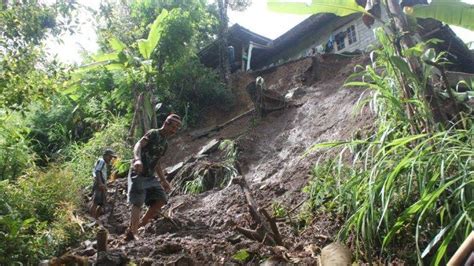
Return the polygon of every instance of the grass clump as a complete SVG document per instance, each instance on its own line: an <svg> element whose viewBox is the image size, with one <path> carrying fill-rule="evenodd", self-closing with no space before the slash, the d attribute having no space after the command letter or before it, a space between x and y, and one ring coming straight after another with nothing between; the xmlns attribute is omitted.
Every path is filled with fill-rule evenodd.
<svg viewBox="0 0 474 266"><path fill-rule="evenodd" d="M205 160L194 165L189 175L192 179L185 182L183 188L184 193L194 194L198 194L216 187L219 188L223 188L228 185L232 178L238 175L236 165L238 157L238 151L236 143L231 140L222 140L219 146L219 149L222 153L222 159L214 162Z"/></svg>

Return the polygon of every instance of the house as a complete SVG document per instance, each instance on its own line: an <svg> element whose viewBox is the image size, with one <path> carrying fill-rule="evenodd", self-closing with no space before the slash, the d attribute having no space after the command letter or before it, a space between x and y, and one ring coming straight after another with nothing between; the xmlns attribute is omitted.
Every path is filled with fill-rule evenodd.
<svg viewBox="0 0 474 266"><path fill-rule="evenodd" d="M258 45L265 48L267 44L271 42L271 39L265 37L255 33L243 27L238 24L234 24L233 26L228 29L228 45L232 47L234 55L235 60L231 67L232 73L238 69L245 69L247 58L246 54L250 45ZM219 64L219 44L217 40L208 45L204 48L198 53L200 60L205 66L212 68L218 68Z"/></svg>
<svg viewBox="0 0 474 266"><path fill-rule="evenodd" d="M327 13L320 13L309 17L273 41L255 33L236 24L229 29L230 36L229 43L237 48L235 57L239 67L234 67L233 71L238 69L247 70L258 70L263 69L296 59L320 53L354 53L370 51L377 42L374 32L375 28L382 26L381 22L376 21L370 28L365 25L362 19L362 14L354 14L342 17ZM418 35L423 40L435 38L444 41L434 46L438 52L443 51L447 52L448 57L452 63L450 70L474 73L474 55L449 27L434 19L418 19ZM218 58L217 45L215 41L198 54L205 66L218 67ZM387 20L386 16L382 11L382 19Z"/></svg>
<svg viewBox="0 0 474 266"><path fill-rule="evenodd" d="M333 14L324 13L320 14L312 15L270 43L271 48L257 52L253 57L252 69L259 69L272 64L276 64L299 58L317 53L340 53L362 51L370 49L370 45L376 42L375 36L372 29L375 25L370 29L363 25L361 14L354 14L342 17L337 16Z"/></svg>

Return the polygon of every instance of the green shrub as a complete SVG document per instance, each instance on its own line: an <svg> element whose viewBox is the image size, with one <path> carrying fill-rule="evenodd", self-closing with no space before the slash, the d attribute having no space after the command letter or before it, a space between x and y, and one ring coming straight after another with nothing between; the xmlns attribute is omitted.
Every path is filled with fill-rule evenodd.
<svg viewBox="0 0 474 266"><path fill-rule="evenodd" d="M8 114L0 112L0 180L13 179L22 174L25 169L32 166L34 163L35 155L30 147L31 141L25 137L29 131L24 120L20 114L15 112Z"/></svg>
<svg viewBox="0 0 474 266"><path fill-rule="evenodd" d="M30 130L27 136L31 141L31 147L39 157L36 163L41 166L46 166L49 161L56 159L59 157L61 151L66 147L74 140L75 124L73 120L74 116L74 106L67 99L56 97L51 107L47 107L41 104L33 104L30 111L27 114L26 119L30 126ZM46 107L48 111L44 111Z"/></svg>
<svg viewBox="0 0 474 266"><path fill-rule="evenodd" d="M86 143L72 145L64 152L64 156L46 169L32 167L25 171L23 176L14 181L0 181L0 244L0 265L9 265L17 263L30 264L37 264L40 260L63 253L67 247L77 244L86 234L81 227L82 221L77 215L77 211L83 203L84 188L92 183L91 170L97 158L102 155L103 149L107 147L114 148L121 157L127 171L128 161L131 157L131 149L124 142L127 132L126 119L111 119L109 126L102 131L98 132Z"/></svg>
<svg viewBox="0 0 474 266"><path fill-rule="evenodd" d="M288 212L286 208L281 202L275 201L273 201L271 206L273 215L276 218L282 218L287 216Z"/></svg>
<svg viewBox="0 0 474 266"><path fill-rule="evenodd" d="M167 112L173 111L182 115L187 114L185 122L189 125L195 125L202 114L204 109L212 106L224 109L230 108L234 101L233 95L229 88L220 82L218 75L214 70L207 68L200 63L197 58L192 57L178 60L167 66L157 79L160 82L156 85L163 94L158 97L165 103L164 113L157 120L162 121Z"/></svg>
<svg viewBox="0 0 474 266"><path fill-rule="evenodd" d="M0 240L2 244L0 248L0 264L9 265L16 263L36 264L41 259L48 258L64 251L67 246L78 243L81 239L81 221L75 216L74 211L82 198L80 186L72 173L66 169L53 168L46 172L35 170L20 178L15 183L7 180L0 182Z"/></svg>
<svg viewBox="0 0 474 266"><path fill-rule="evenodd" d="M65 152L65 165L81 180L81 184L88 185L92 183L92 168L97 159L102 156L102 153L105 148L110 148L114 149L118 156L116 164L121 165L120 172L124 172L128 171L129 162L132 158L132 148L126 142L128 131L128 121L124 118L112 118L108 126L103 130L95 133L91 139L86 143L76 143L69 146Z"/></svg>

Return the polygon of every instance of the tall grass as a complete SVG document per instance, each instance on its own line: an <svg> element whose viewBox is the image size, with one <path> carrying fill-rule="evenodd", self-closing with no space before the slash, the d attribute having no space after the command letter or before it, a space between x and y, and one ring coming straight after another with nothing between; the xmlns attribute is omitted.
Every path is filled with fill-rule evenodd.
<svg viewBox="0 0 474 266"><path fill-rule="evenodd" d="M339 234L340 239L354 241L358 250L358 255L370 260L376 255L389 259L394 256L413 262L429 262L434 265L440 265L452 253L473 229L474 205L474 133L471 114L463 114L461 120L449 126L436 123L431 112L432 108L425 98L432 66L422 65L424 76L416 77L411 73L405 58L396 55L392 42L386 35L379 31L377 35L383 47L372 54L372 64L360 68L364 70L351 77L345 86L369 88L372 96L360 103L367 106L377 114L376 129L366 138L343 142L323 143L314 145L311 150L326 148L340 148L339 158L318 164L314 173L314 179L307 189L310 195L310 204L320 206L323 198L330 198L335 210L346 217L346 221ZM404 52L437 61L443 59L421 44ZM408 86L413 92L412 98L405 98L401 86ZM408 105L414 112L412 117L406 114Z"/></svg>

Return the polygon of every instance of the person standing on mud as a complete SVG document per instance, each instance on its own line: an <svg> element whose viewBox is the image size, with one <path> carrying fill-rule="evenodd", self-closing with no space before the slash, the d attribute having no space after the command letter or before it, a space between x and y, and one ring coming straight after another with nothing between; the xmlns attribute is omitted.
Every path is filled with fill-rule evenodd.
<svg viewBox="0 0 474 266"><path fill-rule="evenodd" d="M110 175L111 163L112 159L117 157L112 149L106 149L103 154L102 158L98 159L94 167L93 174L94 179L93 192L93 201L91 205L90 212L91 216L97 219L101 212L106 202L106 186L109 173Z"/></svg>
<svg viewBox="0 0 474 266"><path fill-rule="evenodd" d="M160 129L151 129L135 144L133 152L134 154L133 169L137 176L129 177L128 188L128 199L132 206L130 225L124 240L130 240L135 239L139 228L146 225L160 210L168 202L168 197L166 193L171 190L171 186L165 178L161 167L160 160L165 154L168 145L167 138L175 134L181 125L181 119L177 114L172 114L168 116ZM140 219L142 205L147 204L148 209L144 216Z"/></svg>

